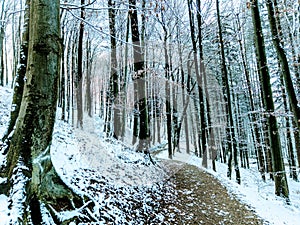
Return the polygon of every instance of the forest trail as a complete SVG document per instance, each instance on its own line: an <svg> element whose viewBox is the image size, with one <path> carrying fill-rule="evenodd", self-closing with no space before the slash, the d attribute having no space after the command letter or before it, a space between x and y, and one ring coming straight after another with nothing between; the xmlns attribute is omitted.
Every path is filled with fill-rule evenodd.
<svg viewBox="0 0 300 225"><path fill-rule="evenodd" d="M247 206L238 201L235 197L229 194L225 187L221 185L219 181L211 175L195 166L171 160L164 160L163 163L173 175L171 176L171 180L176 188L177 196L170 200L165 202L162 210L169 212L164 215L170 215L170 217L166 219L173 224L189 224L194 225L198 224L213 225L220 224L229 225L269 224L257 216L254 211Z"/></svg>

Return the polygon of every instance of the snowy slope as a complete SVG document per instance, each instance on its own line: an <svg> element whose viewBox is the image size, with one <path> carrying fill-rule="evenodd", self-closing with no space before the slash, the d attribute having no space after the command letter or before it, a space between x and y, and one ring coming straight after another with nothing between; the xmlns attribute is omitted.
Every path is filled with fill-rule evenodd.
<svg viewBox="0 0 300 225"><path fill-rule="evenodd" d="M54 165L59 175L64 182L77 193L81 195L88 196L95 205L93 211L86 210L84 214L88 214L99 224L157 224L164 220L167 212L160 212L160 200L169 198L170 200L176 196L176 192L170 183L167 181L168 175L163 167L157 164L153 165L148 158L119 143L104 139L99 137L97 130L100 120L87 119L85 122L86 126L83 130L75 129L67 123L57 120L54 131L53 140L51 148L51 157ZM8 89L0 87L0 94L1 98L0 107L0 134L1 138L5 130L9 117L9 113L12 91ZM5 225L16 219L16 213L8 209L10 199L4 195L0 195L0 225ZM67 218L83 213L77 210L63 212L57 214L63 219ZM0 153L1 167L5 162L4 156ZM54 224L48 218L48 224Z"/></svg>

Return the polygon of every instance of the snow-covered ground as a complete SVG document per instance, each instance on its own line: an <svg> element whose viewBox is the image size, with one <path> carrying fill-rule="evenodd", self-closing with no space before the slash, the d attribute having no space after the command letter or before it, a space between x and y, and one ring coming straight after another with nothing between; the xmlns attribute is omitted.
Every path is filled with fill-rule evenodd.
<svg viewBox="0 0 300 225"><path fill-rule="evenodd" d="M51 151L51 159L56 170L61 179L76 193L82 196L86 196L95 204L93 213L86 206L84 210L78 209L57 214L62 220L77 215L87 214L100 224L158 224L163 221L167 212L159 212L159 200L163 199L174 198L175 190L170 182L166 180L169 176L163 166L153 165L150 159L119 142L104 139L99 128L101 125L101 120L95 120L87 117L84 122L85 126L83 130L73 128L68 124L57 119L54 130ZM12 90L0 87L0 138L4 134L9 118L9 113L12 96ZM16 224L18 212L11 212L10 206L11 198L4 195L0 195L0 225ZM5 165L5 158L0 151L0 167ZM55 223L48 218L45 218L49 225Z"/></svg>
<svg viewBox="0 0 300 225"><path fill-rule="evenodd" d="M109 141L99 137L101 124L100 120L87 119L83 130L74 129L69 125L61 121L56 121L51 153L54 165L63 181L76 192L90 197L102 214L92 213L94 217L104 219L98 224L107 224L103 221L113 221L117 224L123 224L127 221L135 221L131 224L145 223L149 218L153 224L158 224L164 220L164 213L160 212L156 200L162 199L162 195L169 195L172 199L172 195L176 194L174 190L166 180L168 176L162 168L153 165L141 155L134 152L123 144ZM229 180L226 176L227 168L225 164L217 163L217 173L210 168L206 170L213 175L235 196L242 202L253 208L259 216L275 225L298 225L300 220L300 183L288 179L291 204L287 205L283 200L274 196L274 184L270 181L263 182L255 167L249 170L241 169L242 184L238 185L234 180ZM8 120L12 93L11 89L0 87L0 138L5 131ZM8 208L9 198L4 195L0 195L0 225L7 225L12 216ZM202 161L197 157L176 152L174 159L201 167ZM159 153L159 158L167 158L167 151ZM5 163L5 159L0 152L0 166ZM72 213L63 214L64 218Z"/></svg>
<svg viewBox="0 0 300 225"><path fill-rule="evenodd" d="M217 172L213 171L210 164L209 167L206 171L215 176L228 190L231 193L235 196L242 202L253 208L259 216L271 224L278 225L296 225L300 224L300 183L288 178L291 204L287 205L283 199L275 196L274 191L274 183L268 179L265 183L261 178L261 174L254 168L250 169L251 170L240 168L241 176L241 185L237 184L234 179L230 180L227 177L227 165L216 162ZM175 153L174 160L182 161L203 169L201 159L197 157L181 153ZM167 159L168 157L167 152L162 152L156 157ZM231 177L235 177L234 171Z"/></svg>

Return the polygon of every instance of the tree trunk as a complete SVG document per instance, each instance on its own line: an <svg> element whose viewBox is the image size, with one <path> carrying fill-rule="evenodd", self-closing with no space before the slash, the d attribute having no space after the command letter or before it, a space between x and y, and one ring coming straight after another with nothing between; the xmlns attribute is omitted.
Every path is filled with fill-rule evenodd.
<svg viewBox="0 0 300 225"><path fill-rule="evenodd" d="M92 47L91 49L92 42L89 36L88 36L86 44L86 99L85 97L86 101L86 111L89 117L92 117L92 101L93 103L92 96L92 81L91 76L92 70L93 56Z"/></svg>
<svg viewBox="0 0 300 225"><path fill-rule="evenodd" d="M289 193L283 160L280 139L276 118L274 114L274 105L270 80L270 76L269 74L266 55L265 50L265 45L262 30L261 22L259 12L258 4L257 0L253 0L251 5L252 19L254 30L254 35L256 54L258 66L258 70L260 77L261 87L265 109L268 114L267 119L267 123L269 134L272 159L273 167L273 171L275 174L274 178L275 182L275 194L284 197L288 202L289 197Z"/></svg>
<svg viewBox="0 0 300 225"><path fill-rule="evenodd" d="M63 201L66 202L66 206L71 206L71 202L67 201L83 202L60 180L51 162L50 148L55 117L58 93L57 93L60 68L61 45L60 39L59 1L35 0L31 0L30 7L30 15L28 59L28 66L26 72L26 82L24 88L24 93L19 115L13 135L7 158L7 175L12 191L16 185L20 185L25 189L26 199L19 199L19 193L11 192L12 205L24 204L20 208L24 210L19 216L23 219L21 224L42 224L42 220L41 203L45 203L46 208L50 213L54 214L48 204L49 202L53 208L59 209L59 202ZM17 216L12 224L19 223ZM56 223L59 223L58 218L53 218Z"/></svg>
<svg viewBox="0 0 300 225"><path fill-rule="evenodd" d="M199 68L199 64L197 46L197 42L196 38L195 31L194 19L192 13L192 2L188 1L189 14L190 26L191 35L193 50L193 55L195 67L195 71L197 82L198 87L199 103L200 124L201 136L199 139L201 140L201 145L199 145L199 150L200 148L199 155L200 157L203 156L203 164L206 168L207 166L207 140L206 130L207 126L205 118L205 105L203 89L203 82L202 76L205 74L200 74ZM199 18L199 12L197 15L198 19L198 23L202 24L201 23L201 18ZM203 44L199 43L200 49L201 55L202 53L202 45ZM201 42L200 38L199 41Z"/></svg>
<svg viewBox="0 0 300 225"><path fill-rule="evenodd" d="M20 63L18 71L15 79L14 90L13 98L12 103L13 108L11 110L10 115L10 119L9 124L7 130L2 139L3 142L7 141L10 142L7 139L10 134L13 130L17 120L19 113L22 100L23 91L24 87L24 80L26 72L27 64L28 51L29 29L29 21L30 0L26 0L26 7L27 5L24 15L24 24L22 36L21 52L19 62Z"/></svg>
<svg viewBox="0 0 300 225"><path fill-rule="evenodd" d="M6 2L5 0L2 1L0 16L0 86L4 86L4 48L5 32L6 20L6 16L7 10L5 9L6 5L5 6Z"/></svg>
<svg viewBox="0 0 300 225"><path fill-rule="evenodd" d="M169 85L170 79L170 75L168 59L168 54L166 41L165 39L164 46L165 65L165 75L166 79L165 84L166 104L166 109L167 125L166 123L167 128L167 132L168 148L168 156L171 160L173 156L172 141L172 117L171 106L170 87L170 83Z"/></svg>
<svg viewBox="0 0 300 225"><path fill-rule="evenodd" d="M62 51L61 70L60 80L60 84L59 91L60 89L59 98L59 104L58 106L62 108L62 111L61 120L65 121L65 117L66 117L65 113L66 109L66 69L65 69L67 61L66 63L65 51L66 51L65 45L66 47L67 38L65 38L65 23L63 20L62 24L62 28L61 37L64 42ZM64 15L63 12L62 15ZM62 18L61 19L62 21Z"/></svg>
<svg viewBox="0 0 300 225"><path fill-rule="evenodd" d="M110 68L110 77L109 82L110 80L110 85L108 93L109 93L108 98L109 103L108 106L111 114L113 111L113 126L114 130L113 137L117 139L120 137L121 133L120 134L121 129L120 116L120 103L118 93L119 95L119 78L117 70L117 65L116 32L115 27L116 17L115 2L111 0L108 0L108 4L109 10L108 8L109 18L110 40L111 41Z"/></svg>
<svg viewBox="0 0 300 225"><path fill-rule="evenodd" d="M3 47L5 34L4 24L3 26L0 20L0 86L4 86L4 51Z"/></svg>
<svg viewBox="0 0 300 225"><path fill-rule="evenodd" d="M299 131L300 129L300 107L298 104L298 102L295 89L293 83L287 58L285 51L282 45L283 43L282 36L280 32L277 28L280 23L278 17L276 22L274 7L273 5L273 1L269 0L266 0L266 4L268 11L268 15L272 36L272 40L278 56L281 67L282 74L285 82L285 84L291 107L291 111L293 112L295 124L297 125L297 130ZM297 149L298 155L298 163L300 166L300 149ZM296 133L295 134L296 138L300 139L300 132L298 132Z"/></svg>
<svg viewBox="0 0 300 225"><path fill-rule="evenodd" d="M123 75L124 73L123 84L121 90L121 96L123 104L127 105L127 87L128 69L128 43L129 39L130 23L130 18L128 14L127 18L126 29L125 40L125 44L124 63L124 70ZM122 128L121 135L124 139L126 132L126 117L127 119L126 112L126 107L123 107L122 114Z"/></svg>
<svg viewBox="0 0 300 225"><path fill-rule="evenodd" d="M294 152L293 144L292 135L291 135L293 127L289 117L287 117L285 118L286 124L286 138L288 154L288 159L290 170L290 177L294 179L296 181L298 181L297 175L296 162L296 158ZM285 89L283 77L281 75L280 80L282 88L283 102L285 112L287 115L291 112L289 112L288 103L286 95L286 91Z"/></svg>
<svg viewBox="0 0 300 225"><path fill-rule="evenodd" d="M75 84L76 92L77 114L77 127L83 128L83 46L84 26L84 22L80 21L79 33L78 42L78 59L77 63L78 63L77 71L77 75ZM85 18L85 10L83 6L85 5L85 0L81 0L81 6L82 4L81 11L81 15L80 17L83 21Z"/></svg>
<svg viewBox="0 0 300 225"><path fill-rule="evenodd" d="M247 65L246 55L244 49L243 43L242 42L242 38L240 37L238 43L239 41L240 52L242 60L242 63L244 71L249 99L251 113L249 117L250 120L253 124L253 138L256 143L254 147L257 153L258 167L258 169L261 175L263 180L265 180L265 162L263 145L262 140L259 129L259 117L255 111L255 106L253 96L253 92L251 86L251 81L249 71ZM240 24L239 17L237 20L238 25L238 29L240 30L242 29Z"/></svg>
<svg viewBox="0 0 300 225"><path fill-rule="evenodd" d="M231 96L229 84L229 78L226 65L225 57L225 53L223 40L222 27L221 23L219 5L219 1L217 0L216 3L217 12L218 28L218 32L220 41L221 61L222 75L223 95L226 106L227 123L227 127L226 131L227 133L228 149L230 156L229 155L228 166L228 177L231 177L231 163L232 153L235 160L234 161L234 166L236 174L236 178L237 184L241 182L239 169L238 162L236 159L237 155L237 147L235 133L234 129L233 114L231 103Z"/></svg>
<svg viewBox="0 0 300 225"><path fill-rule="evenodd" d="M149 152L149 143L150 133L148 121L148 109L147 96L146 91L147 93L146 86L147 88L145 77L144 55L142 51L139 33L138 18L136 4L136 0L129 0L130 7L131 25L131 30L133 47L134 63L134 74L133 78L134 86L134 91L137 97L137 102L134 103L138 104L139 114L139 135L138 133L139 142L137 147L137 151L147 153Z"/></svg>

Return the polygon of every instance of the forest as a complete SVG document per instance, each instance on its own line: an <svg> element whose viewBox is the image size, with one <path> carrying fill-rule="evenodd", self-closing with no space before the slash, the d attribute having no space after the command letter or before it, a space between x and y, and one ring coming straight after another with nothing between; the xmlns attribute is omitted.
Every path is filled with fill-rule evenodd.
<svg viewBox="0 0 300 225"><path fill-rule="evenodd" d="M300 182L300 2L295 0L66 0L3 0L0 4L0 203L0 224L104 224L238 224L251 224L270 224L296 224L300 217ZM207 201L199 197L201 192L195 187L206 182L202 189L223 193L233 192L239 203L247 206L237 215L234 208L217 210L189 216L176 217L179 211L186 213L194 207L187 206ZM241 191L253 185L258 191L257 202L252 204L240 197L254 193L249 189L244 195ZM185 183L194 190L193 201L188 203L182 196L188 189L178 190ZM261 200L274 214L268 217L261 213L255 204ZM295 213L287 222L271 222L273 218L285 220L273 215L282 213L286 215ZM273 204L278 204L283 210L269 208ZM248 216L248 207L253 208L254 215ZM234 219L226 222L221 215ZM232 200L222 200L230 206ZM226 189L218 189L220 182Z"/></svg>

